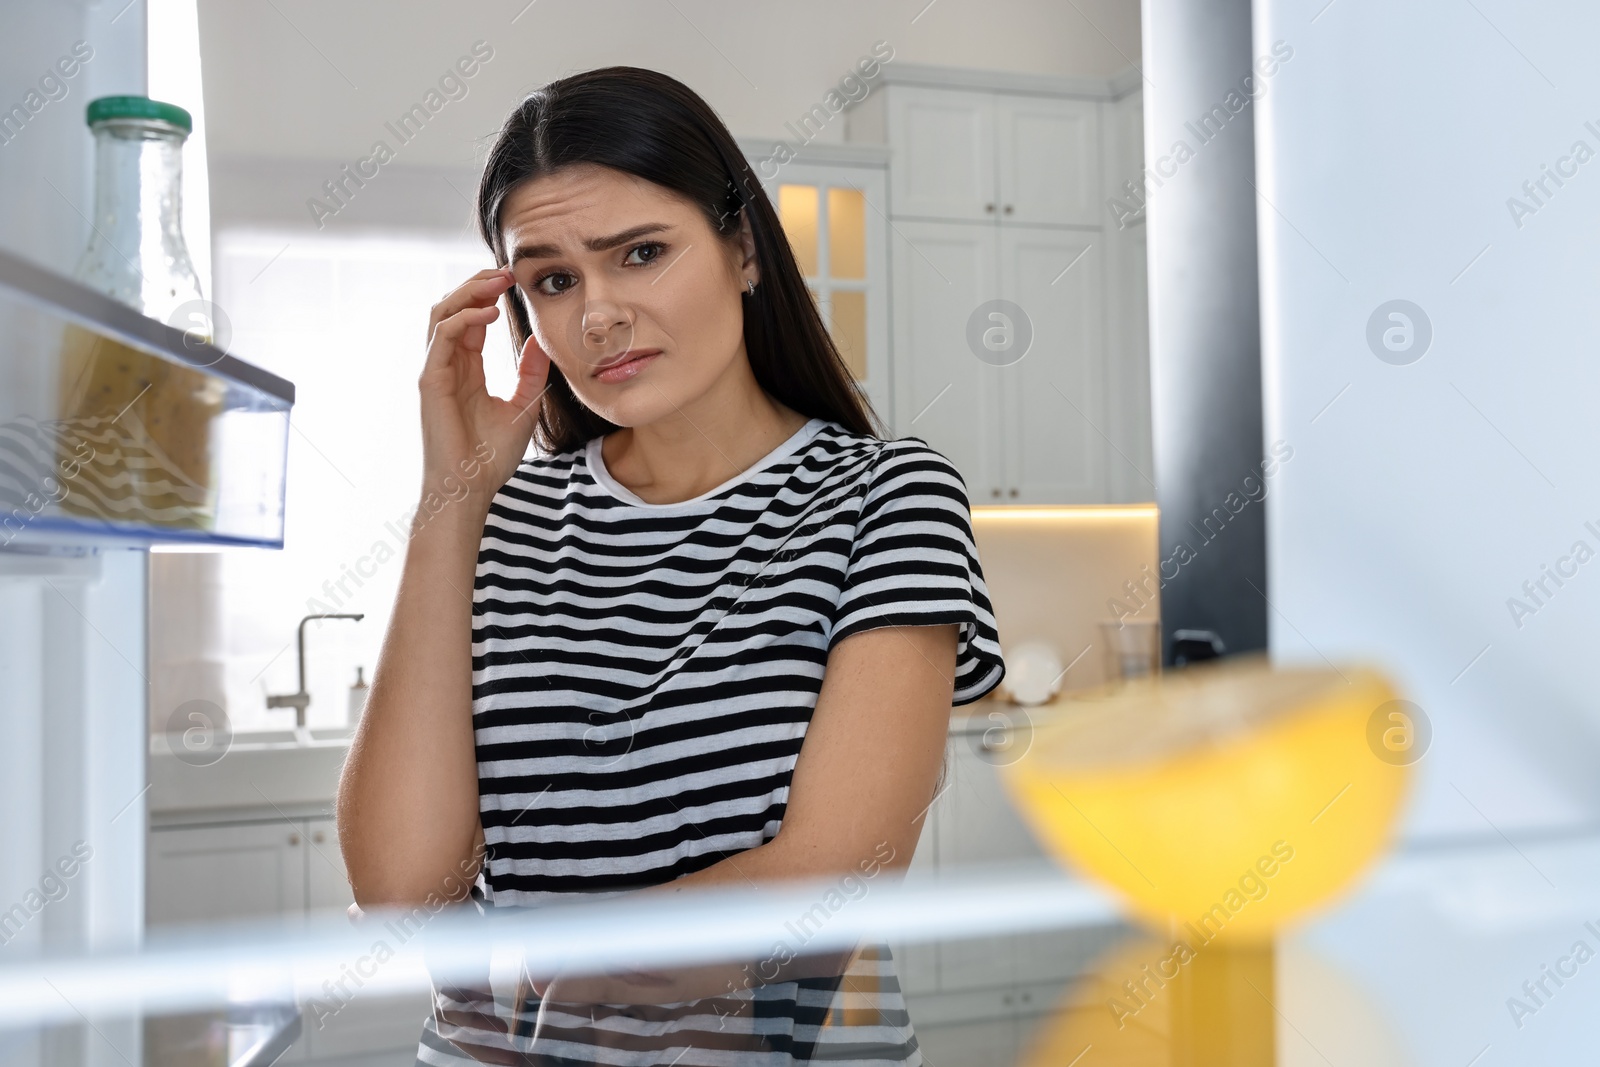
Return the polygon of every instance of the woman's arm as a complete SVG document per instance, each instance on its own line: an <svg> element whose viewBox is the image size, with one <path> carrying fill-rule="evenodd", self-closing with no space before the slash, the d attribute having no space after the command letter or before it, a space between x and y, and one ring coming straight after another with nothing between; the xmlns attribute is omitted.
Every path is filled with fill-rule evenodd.
<svg viewBox="0 0 1600 1067"><path fill-rule="evenodd" d="M948 737L956 661L957 627L953 624L870 629L843 639L830 653L816 706L796 765L782 827L772 841L645 892L676 892L710 885L811 878L860 872L859 864L881 858L885 845L892 858L882 865L900 871L910 863L931 801Z"/></svg>
<svg viewBox="0 0 1600 1067"><path fill-rule="evenodd" d="M471 590L483 520L478 508L459 501L423 523L427 511L419 509L407 551L393 613L372 680L368 701L342 772L338 801L338 825L346 866L357 903L363 908L463 899L476 876L482 837L478 806L477 771L470 711Z"/></svg>
<svg viewBox="0 0 1600 1067"><path fill-rule="evenodd" d="M931 801L948 735L956 660L957 626L943 625L874 628L845 638L830 653L816 706L796 767L783 823L774 840L667 883L638 891L638 895L682 892L717 885L757 885L794 880L852 876L871 885L881 867L898 874L910 863ZM774 962L773 957L626 975L564 978L534 982L534 991L555 1001L585 1003L668 1003L729 994L756 973L771 981L842 973L852 952L848 949Z"/></svg>
<svg viewBox="0 0 1600 1067"><path fill-rule="evenodd" d="M465 899L482 861L483 847L471 707L472 596L477 557L490 501L520 463L531 435L532 411L544 386L549 361L531 339L523 351L516 394L508 401L488 395L481 363L486 326L500 314L495 302L512 284L506 271L482 271L436 305L430 318L429 347L420 381L424 466L421 501L412 528L394 610L371 685L368 701L341 775L337 810L341 849L358 906L407 905Z"/></svg>

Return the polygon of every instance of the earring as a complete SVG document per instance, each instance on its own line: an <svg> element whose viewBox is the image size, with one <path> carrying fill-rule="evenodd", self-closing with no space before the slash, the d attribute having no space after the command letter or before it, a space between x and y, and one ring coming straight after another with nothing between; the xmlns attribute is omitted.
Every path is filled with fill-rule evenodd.
<svg viewBox="0 0 1600 1067"><path fill-rule="evenodd" d="M756 286L754 281L747 279L748 295L752 297L754 296Z"/></svg>

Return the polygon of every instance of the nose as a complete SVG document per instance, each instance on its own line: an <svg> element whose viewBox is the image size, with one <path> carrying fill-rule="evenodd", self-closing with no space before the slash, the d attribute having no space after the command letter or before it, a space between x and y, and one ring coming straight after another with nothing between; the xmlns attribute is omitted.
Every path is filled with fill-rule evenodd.
<svg viewBox="0 0 1600 1067"><path fill-rule="evenodd" d="M588 362L594 363L625 350L631 345L633 321L627 310L609 297L600 297L586 300L581 316L577 324L578 334L574 348L575 353Z"/></svg>

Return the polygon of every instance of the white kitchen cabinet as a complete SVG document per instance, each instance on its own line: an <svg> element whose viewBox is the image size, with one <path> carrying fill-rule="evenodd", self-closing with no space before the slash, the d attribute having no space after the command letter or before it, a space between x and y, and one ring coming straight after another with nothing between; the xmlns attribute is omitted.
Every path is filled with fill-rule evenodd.
<svg viewBox="0 0 1600 1067"><path fill-rule="evenodd" d="M894 216L963 221L1003 221L1031 224L1094 226L1100 225L1100 184L1099 105L1097 101L913 86L891 85L885 88L886 125L891 153L891 194Z"/></svg>
<svg viewBox="0 0 1600 1067"><path fill-rule="evenodd" d="M970 1024L990 1018L985 1044L1016 1050L1033 1025L1029 1018L1052 1010L1072 980L1127 929L1118 922L1084 928L1052 929L1013 936L978 937L913 946L917 969L902 964L902 981L917 1032L930 1031L930 1060L943 1041L964 1041L973 1031ZM1014 810L1000 780L999 762L1011 754L1005 745L1018 744L1019 734L1011 732L1017 710L996 704L986 712L955 720L946 754L946 780L925 824L910 878L922 877L917 868L930 858L929 873L1045 861L1045 854ZM931 980L925 969L931 959L936 972ZM983 747L985 736L1001 750ZM1009 1055L991 1062L1014 1062Z"/></svg>
<svg viewBox="0 0 1600 1067"><path fill-rule="evenodd" d="M279 818L259 821L221 821L200 825L156 826L149 833L147 923L153 925L306 914L311 911L346 910L354 900L342 860L334 819L314 817Z"/></svg>
<svg viewBox="0 0 1600 1067"><path fill-rule="evenodd" d="M995 219L998 181L996 147L997 136L994 94L891 86L882 90L889 111L891 200L894 216L976 221Z"/></svg>
<svg viewBox="0 0 1600 1067"><path fill-rule="evenodd" d="M894 372L895 399L890 418L897 435L920 437L951 460L962 474L971 500L981 503L998 494L1004 479L1001 444L1001 380L996 368L975 358L966 340L968 318L975 305L997 290L998 252L994 226L975 223L912 222L897 223L891 246L891 264L894 350L898 356Z"/></svg>
<svg viewBox="0 0 1600 1067"><path fill-rule="evenodd" d="M994 767L980 759L970 735L953 735L949 747L951 782L939 827L939 857L943 869L958 869L1009 863L1038 853L1031 838L1016 817L1001 788ZM1015 935L940 942L940 985L941 991L1009 987L1015 983Z"/></svg>
<svg viewBox="0 0 1600 1067"><path fill-rule="evenodd" d="M155 828L150 831L147 861L147 923L152 926L259 918L304 913L306 885L306 849L304 823L279 821L270 823Z"/></svg>
<svg viewBox="0 0 1600 1067"><path fill-rule="evenodd" d="M1005 503L1099 503L1107 500L1109 467L1104 429L1109 423L1103 339L1100 235L1072 230L1001 227L998 233L1001 296L1020 306L1029 318L1032 331L1031 349L1020 361L998 369L1001 386L1001 433L997 435L1003 448Z"/></svg>
<svg viewBox="0 0 1600 1067"><path fill-rule="evenodd" d="M996 1017L977 1020L964 1019L948 1020L936 1016L924 1017L913 1013L912 1022L926 1063L938 1067L948 1064L967 1065L1006 1065L1019 1063L1018 1021L1010 1017Z"/></svg>
<svg viewBox="0 0 1600 1067"><path fill-rule="evenodd" d="M306 906L309 911L346 910L355 901L342 858L335 821L331 818L306 820Z"/></svg>
<svg viewBox="0 0 1600 1067"><path fill-rule="evenodd" d="M896 434L920 437L949 458L963 475L971 503L1097 504L1108 500L1106 372L1101 309L1102 278L1097 233L1065 229L908 220L896 224L891 251L895 364L893 422ZM1032 334L1026 353L1013 363L1003 351L981 358L973 342L973 328L1015 331L1010 343L1020 343L1020 330ZM997 298L1018 306L1024 320L1002 309L979 312L981 306Z"/></svg>
<svg viewBox="0 0 1600 1067"><path fill-rule="evenodd" d="M1147 356L1141 322L1144 280L1133 236L1114 231L1104 194L1125 170L1136 176L1141 152L1130 152L1129 115L1138 110L1107 87L1098 96L1080 84L1054 86L1038 78L1021 85L998 76L986 87L983 72L940 72L931 67L887 71L888 83L851 109L847 135L852 142L879 142L889 147L892 430L896 436L919 436L956 463L973 504L1088 505L1142 501L1151 497ZM1032 340L1020 358L1003 349L1026 333Z"/></svg>
<svg viewBox="0 0 1600 1067"><path fill-rule="evenodd" d="M997 127L998 181L1000 185L1000 221L1031 226L1099 226L1101 219L1099 102L1026 96L996 96L995 123Z"/></svg>
<svg viewBox="0 0 1600 1067"><path fill-rule="evenodd" d="M305 1012L302 1042L311 1061L359 1055L381 1050L412 1047L420 1037L423 1023L431 1008L430 996L425 991L395 996L360 993L340 1006L336 1001L328 1001L338 1011L328 1016L310 1008ZM306 877L305 908L311 912L344 911L355 901L339 847L335 820L328 818L305 819Z"/></svg>
<svg viewBox="0 0 1600 1067"><path fill-rule="evenodd" d="M353 900L339 848L335 821L299 810L286 817L253 811L236 817L221 812L207 824L156 825L149 831L147 921L149 926L248 919L302 917L313 911L344 911ZM391 997L359 992L345 1002L329 997L302 1006L302 1036L280 1062L314 1063L415 1048L432 1002L426 991Z"/></svg>
<svg viewBox="0 0 1600 1067"><path fill-rule="evenodd" d="M1007 864L1046 858L1032 835L1018 817L1000 783L994 755L985 755L979 733L953 737L950 748L954 776L948 806L940 825L939 857L944 868ZM1082 931L1050 930L1023 934L940 943L940 990L948 992L987 988L1004 988L1020 1001L1027 985L1068 979L1082 967Z"/></svg>
<svg viewBox="0 0 1600 1067"><path fill-rule="evenodd" d="M995 102L1000 219L1013 224L1053 224L1097 227L1101 224L1100 159L1100 105L1097 101L997 94Z"/></svg>

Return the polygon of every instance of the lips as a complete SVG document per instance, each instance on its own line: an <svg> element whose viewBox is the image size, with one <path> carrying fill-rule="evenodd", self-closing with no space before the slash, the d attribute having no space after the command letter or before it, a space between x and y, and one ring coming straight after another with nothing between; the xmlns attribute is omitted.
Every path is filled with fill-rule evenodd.
<svg viewBox="0 0 1600 1067"><path fill-rule="evenodd" d="M631 377L660 354L660 349L643 348L627 350L597 365L593 376L605 382L619 381Z"/></svg>

